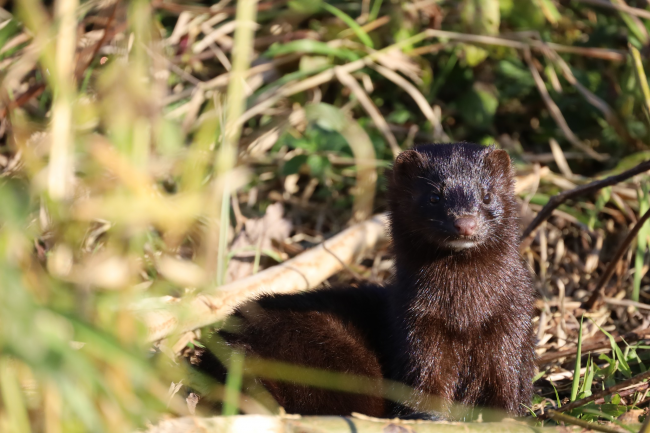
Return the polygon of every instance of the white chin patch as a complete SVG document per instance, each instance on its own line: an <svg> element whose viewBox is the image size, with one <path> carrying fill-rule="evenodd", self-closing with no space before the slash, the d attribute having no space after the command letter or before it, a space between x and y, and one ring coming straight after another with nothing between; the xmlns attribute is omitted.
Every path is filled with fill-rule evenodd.
<svg viewBox="0 0 650 433"><path fill-rule="evenodd" d="M456 250L461 250L469 248L476 246L476 242L469 240L464 240L460 239L462 240L453 240L448 242L447 245L452 248Z"/></svg>

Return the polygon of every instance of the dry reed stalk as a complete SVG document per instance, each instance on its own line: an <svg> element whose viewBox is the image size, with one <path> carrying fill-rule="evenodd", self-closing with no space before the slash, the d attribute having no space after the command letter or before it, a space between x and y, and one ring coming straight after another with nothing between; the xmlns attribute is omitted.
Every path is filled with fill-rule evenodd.
<svg viewBox="0 0 650 433"><path fill-rule="evenodd" d="M75 91L73 77L74 77L77 21L75 15L79 0L58 0L55 5L55 16L59 23L58 36L56 40L56 53L54 77L53 83L55 88L52 112L52 125L51 144L48 177L48 191L52 199L68 199L72 194L74 171L73 161L74 143L74 135L72 125L72 106Z"/></svg>
<svg viewBox="0 0 650 433"><path fill-rule="evenodd" d="M373 209L373 204L376 191L377 171L376 172L377 161L375 151L371 141L369 137L365 131L353 118L349 117L346 124L341 133L345 138L353 152L355 163L357 167L356 182L353 193L354 197L352 212L352 222L358 222L363 221L371 216Z"/></svg>
<svg viewBox="0 0 650 433"><path fill-rule="evenodd" d="M215 165L215 176L219 177L233 169L236 163L237 148L241 132L241 125L238 121L244 111L246 102L246 77L253 51L254 32L258 26L256 22L257 6L257 0L238 0L235 21L236 25L232 58L232 69L228 86L226 111L225 116L225 130L220 148L216 154ZM215 233L218 228L217 249L214 244L208 241L207 260L208 265L216 262L216 274L217 284L224 283L227 259L227 228L229 224L230 197L233 186L230 182L230 176L226 176L222 181L215 181L213 185L213 197L216 203L221 203L219 216L212 221L216 222L211 229L211 233Z"/></svg>

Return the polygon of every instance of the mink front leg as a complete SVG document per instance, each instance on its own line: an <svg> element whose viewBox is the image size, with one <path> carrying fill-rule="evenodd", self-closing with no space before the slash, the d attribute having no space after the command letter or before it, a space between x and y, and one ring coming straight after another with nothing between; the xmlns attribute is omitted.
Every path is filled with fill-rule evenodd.
<svg viewBox="0 0 650 433"><path fill-rule="evenodd" d="M457 400L457 391L461 382L461 372L466 355L462 353L464 348L469 344L470 336L448 331L438 319L434 318L421 319L428 322L423 328L429 331L424 335L415 334L411 336L413 340L408 351L412 359L419 360L416 364L411 364L412 379L404 381L416 389L416 400L412 406L420 412L433 413L444 418L452 418L453 402Z"/></svg>
<svg viewBox="0 0 650 433"><path fill-rule="evenodd" d="M484 352L490 354L490 359L486 360L488 365L488 377L484 377L485 383L484 395L480 398L482 404L488 407L504 410L510 414L519 415L523 414L530 403L532 392L532 379L534 374L535 364L533 335L530 319L513 314L494 320L490 327L489 334L484 340L486 344L492 346L493 350Z"/></svg>

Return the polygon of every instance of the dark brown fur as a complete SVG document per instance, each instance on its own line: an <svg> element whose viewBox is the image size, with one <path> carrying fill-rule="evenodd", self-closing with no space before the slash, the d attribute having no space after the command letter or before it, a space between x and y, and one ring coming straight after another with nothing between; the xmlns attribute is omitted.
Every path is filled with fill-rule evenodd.
<svg viewBox="0 0 650 433"><path fill-rule="evenodd" d="M238 332L223 334L229 344L255 356L338 372L345 372L377 379L388 378L401 381L415 388L416 394L406 406L417 409L427 394L443 397L442 415L448 415L449 403L458 402L501 409L513 414L522 414L531 397L534 368L533 334L531 322L534 296L530 275L518 254L518 227L510 160L504 151L463 143L459 144L427 145L399 154L389 178L390 227L396 262L396 278L386 287L371 286L322 290L294 295L264 296L240 307L234 317L240 319ZM273 381L264 381L266 388L289 413L342 415L359 412L374 416L408 415L411 409L386 403L381 398L351 393L343 393ZM471 235L462 236L457 222L461 217L472 219Z"/></svg>

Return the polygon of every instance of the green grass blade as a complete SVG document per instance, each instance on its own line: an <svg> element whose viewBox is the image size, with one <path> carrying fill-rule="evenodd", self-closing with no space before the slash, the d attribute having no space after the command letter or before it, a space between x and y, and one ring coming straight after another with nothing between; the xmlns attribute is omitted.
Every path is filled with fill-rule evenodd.
<svg viewBox="0 0 650 433"><path fill-rule="evenodd" d="M632 56L634 68L637 80L638 85L641 90L645 106L646 119L650 125L650 88L644 69L640 52L637 48L630 44L629 45L629 49Z"/></svg>
<svg viewBox="0 0 650 433"><path fill-rule="evenodd" d="M595 372L593 359L589 356L587 363L587 367L584 380L581 389L581 394L585 397L592 395L591 389L593 382Z"/></svg>
<svg viewBox="0 0 650 433"><path fill-rule="evenodd" d="M244 354L234 350L231 355L225 387L226 387L222 414L225 416L235 415L238 413L239 403L239 399L241 392L242 380L243 374Z"/></svg>
<svg viewBox="0 0 650 433"><path fill-rule="evenodd" d="M546 19L553 25L557 24L561 20L562 16L555 5L551 0L538 0L538 5L541 9Z"/></svg>
<svg viewBox="0 0 650 433"><path fill-rule="evenodd" d="M272 57L296 53L298 52L303 53L317 54L338 57L343 60L350 61L358 60L359 56L351 50L344 48L339 48L333 47L323 42L307 39L302 39L280 44L273 44L264 54L265 56Z"/></svg>
<svg viewBox="0 0 650 433"><path fill-rule="evenodd" d="M377 19L378 16L383 2L383 0L375 0L375 1L372 6L371 10L369 14L368 21L371 22Z"/></svg>
<svg viewBox="0 0 650 433"><path fill-rule="evenodd" d="M322 7L327 11L331 13L346 23L350 28L356 35L363 44L370 48L374 48L374 44L369 36L361 27L357 22L348 15L339 9L333 6L326 3L322 3Z"/></svg>
<svg viewBox="0 0 650 433"><path fill-rule="evenodd" d="M643 276L642 272L647 248L648 224L646 222L639 232L637 238L637 246L634 265L635 269L633 285L632 300L638 303L641 283ZM648 182L643 182L640 189L638 190L639 214L642 215L650 208L650 201L649 186Z"/></svg>
<svg viewBox="0 0 650 433"><path fill-rule="evenodd" d="M614 362L618 361L616 364L623 375L627 377L631 377L631 370L624 355L613 336L598 325L591 319L594 324L598 327L600 331L608 337L612 350L612 357Z"/></svg>
<svg viewBox="0 0 650 433"><path fill-rule="evenodd" d="M550 383L553 388L555 393L557 406L558 408L562 406L556 386L551 382Z"/></svg>
<svg viewBox="0 0 650 433"><path fill-rule="evenodd" d="M4 405L5 413L8 418L9 424L15 433L27 433L31 432L29 419L23 393L10 360L6 356L4 359L0 359L0 392Z"/></svg>
<svg viewBox="0 0 650 433"><path fill-rule="evenodd" d="M578 338L576 359L574 371L572 388L570 401L575 401L577 397L580 385L581 354L583 322L584 315L581 319Z"/></svg>

